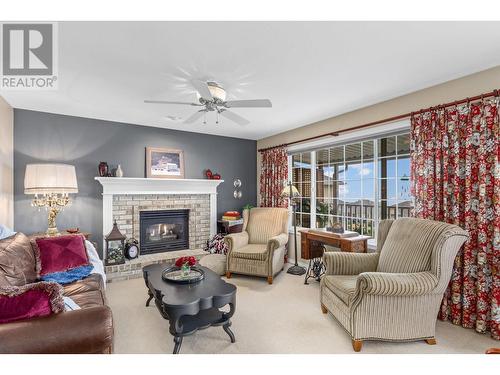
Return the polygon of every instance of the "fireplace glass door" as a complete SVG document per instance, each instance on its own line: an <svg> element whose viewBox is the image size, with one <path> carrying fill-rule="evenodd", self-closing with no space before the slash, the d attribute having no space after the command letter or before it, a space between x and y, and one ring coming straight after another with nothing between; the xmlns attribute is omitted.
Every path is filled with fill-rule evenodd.
<svg viewBox="0 0 500 375"><path fill-rule="evenodd" d="M162 252L185 249L189 249L189 210L160 210L156 211L140 211L140 238L141 254Z"/></svg>

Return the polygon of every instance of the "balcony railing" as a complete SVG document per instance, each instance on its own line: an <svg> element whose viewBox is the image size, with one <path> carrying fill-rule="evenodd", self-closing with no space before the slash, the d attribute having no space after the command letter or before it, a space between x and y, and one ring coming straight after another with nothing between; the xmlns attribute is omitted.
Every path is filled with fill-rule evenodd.
<svg viewBox="0 0 500 375"><path fill-rule="evenodd" d="M375 220L394 219L401 217L407 217L411 216L411 212L413 207L409 205L409 201L403 201L401 206L381 204L379 206L379 218L375 218L375 208L373 204L350 203L346 202L343 203L344 209L340 211L339 207L333 207L333 204L328 204L328 210L317 206L316 221L316 227L321 228L331 225L335 221L340 221L346 230L350 230L374 237ZM310 227L311 225L309 212L304 211L303 213L297 212L297 225L305 227Z"/></svg>
<svg viewBox="0 0 500 375"><path fill-rule="evenodd" d="M375 219L374 214L374 206L372 205L351 204L345 203L345 211L343 216L347 217L368 219L373 220ZM395 205L385 206L381 204L379 207L379 213L380 219L395 219L398 217L409 217L411 213L413 207L409 206L400 206L396 207Z"/></svg>

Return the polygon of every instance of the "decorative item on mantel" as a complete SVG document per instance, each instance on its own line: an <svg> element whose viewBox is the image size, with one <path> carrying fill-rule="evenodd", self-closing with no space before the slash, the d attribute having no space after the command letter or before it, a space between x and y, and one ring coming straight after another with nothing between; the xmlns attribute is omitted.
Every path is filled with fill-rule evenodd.
<svg viewBox="0 0 500 375"><path fill-rule="evenodd" d="M124 264L125 262L125 258L124 253L126 236L121 233L115 220L113 228L109 234L105 238L105 255L106 253L105 262L105 266Z"/></svg>
<svg viewBox="0 0 500 375"><path fill-rule="evenodd" d="M102 160L99 164L98 168L98 172L100 177L108 177L109 175L109 167L107 163L108 162L104 162Z"/></svg>
<svg viewBox="0 0 500 375"><path fill-rule="evenodd" d="M214 173L209 169L208 168L205 172L205 175L207 179L218 180L222 179L221 178L221 175L218 173Z"/></svg>
<svg viewBox="0 0 500 375"><path fill-rule="evenodd" d="M120 178L124 176L123 169L122 171L121 164L118 164L118 165L115 171L115 177L119 177Z"/></svg>
<svg viewBox="0 0 500 375"><path fill-rule="evenodd" d="M78 188L75 169L74 165L62 164L26 164L24 184L24 193L28 195L33 194L32 206L38 208L45 207L48 212L48 224L47 235L51 236L60 235L56 225L56 217L60 211L70 203L69 193L78 193Z"/></svg>

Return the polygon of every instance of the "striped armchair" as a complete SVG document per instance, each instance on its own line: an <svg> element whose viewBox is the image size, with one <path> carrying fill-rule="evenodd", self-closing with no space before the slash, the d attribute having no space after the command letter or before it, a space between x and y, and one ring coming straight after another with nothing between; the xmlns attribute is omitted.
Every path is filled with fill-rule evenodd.
<svg viewBox="0 0 500 375"><path fill-rule="evenodd" d="M320 284L320 300L323 313L331 312L352 338L353 348L356 352L361 350L363 340L404 341L424 340L429 344L435 344L435 325L441 301L450 279L454 260L461 246L468 238L467 232L457 226L441 222L412 218L402 218L395 220L384 220L379 225L377 245L377 252L365 254L334 252L326 252L323 257L327 271Z"/></svg>
<svg viewBox="0 0 500 375"><path fill-rule="evenodd" d="M272 284L274 276L283 269L284 265L285 246L288 241L288 223L289 211L285 208L252 208L252 210L243 210L243 231L240 233L231 234L225 237L224 240L228 247L227 258L227 268L226 277L230 278L233 273L266 277L269 284Z"/></svg>

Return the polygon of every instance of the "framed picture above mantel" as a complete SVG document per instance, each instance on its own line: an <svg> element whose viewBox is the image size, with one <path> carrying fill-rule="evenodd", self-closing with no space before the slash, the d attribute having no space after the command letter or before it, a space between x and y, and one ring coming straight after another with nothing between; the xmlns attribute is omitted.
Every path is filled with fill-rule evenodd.
<svg viewBox="0 0 500 375"><path fill-rule="evenodd" d="M151 178L184 179L184 158L182 150L150 147L146 147L146 178Z"/></svg>

